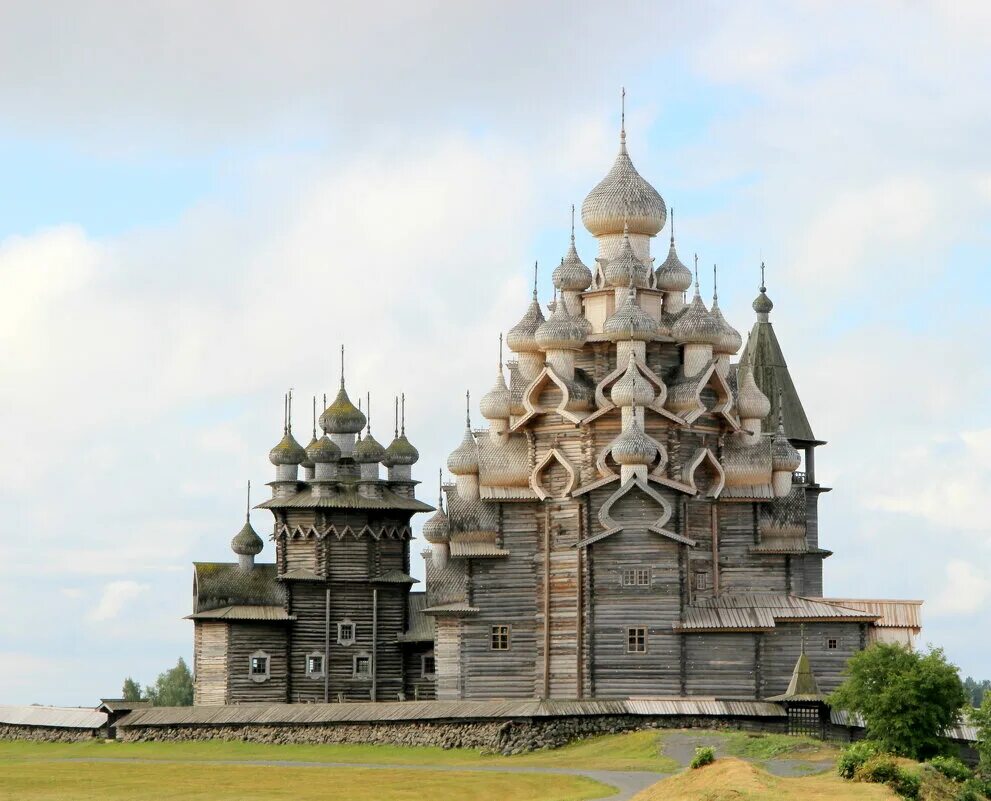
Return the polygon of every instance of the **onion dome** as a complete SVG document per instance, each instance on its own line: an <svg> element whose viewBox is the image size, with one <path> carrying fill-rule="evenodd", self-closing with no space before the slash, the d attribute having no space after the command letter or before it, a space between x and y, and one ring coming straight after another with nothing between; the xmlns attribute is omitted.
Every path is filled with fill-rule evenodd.
<svg viewBox="0 0 991 801"><path fill-rule="evenodd" d="M645 285L648 269L643 263L633 252L627 228L624 227L622 241L616 255L607 264L604 271L606 283L614 287L621 287L628 286L631 282L638 286Z"/></svg>
<svg viewBox="0 0 991 801"><path fill-rule="evenodd" d="M779 391L778 416L778 422L777 431L772 441L771 448L772 470L776 472L781 471L793 472L801 465L801 458L799 453L791 444L785 434L783 423L781 394Z"/></svg>
<svg viewBox="0 0 991 801"><path fill-rule="evenodd" d="M288 429L284 429L284 436L280 442L270 450L269 456L270 462L274 465L299 465L305 461L307 457L307 453L303 448L295 439L292 434Z"/></svg>
<svg viewBox="0 0 991 801"><path fill-rule="evenodd" d="M536 331L545 320L537 298L537 266L535 262L534 269L534 283L532 300L527 310L519 322L509 330L507 337L507 343L510 349L517 353L536 352L540 350L536 340Z"/></svg>
<svg viewBox="0 0 991 801"><path fill-rule="evenodd" d="M752 370L745 369L739 384L736 406L738 414L741 419L758 419L763 420L770 412L771 405L769 400L756 384Z"/></svg>
<svg viewBox="0 0 991 801"><path fill-rule="evenodd" d="M727 322L721 312L718 305L717 278L717 271L714 264L714 279L713 304L710 313L720 329L720 335L713 347L714 353L731 355L737 353L743 344L741 334Z"/></svg>
<svg viewBox="0 0 991 801"><path fill-rule="evenodd" d="M619 308L608 318L603 327L603 331L611 341L629 340L650 341L657 331L658 324L655 319L636 303L636 289L630 285L627 297Z"/></svg>
<svg viewBox="0 0 991 801"><path fill-rule="evenodd" d="M352 453L352 458L356 463L363 464L376 463L381 461L384 457L386 452L384 447L375 439L369 431L364 437L355 444Z"/></svg>
<svg viewBox="0 0 991 801"><path fill-rule="evenodd" d="M666 260L655 270L656 289L672 292L686 292L692 285L692 273L680 260L676 251L674 236L674 210L672 210L671 236L669 250Z"/></svg>
<svg viewBox="0 0 991 801"><path fill-rule="evenodd" d="M437 510L423 525L422 532L425 539L431 543L441 543L449 541L450 531L450 523L443 506L443 490L441 481L441 489L439 490Z"/></svg>
<svg viewBox="0 0 991 801"><path fill-rule="evenodd" d="M462 442L449 456L447 462L448 469L454 476L477 474L479 465L477 445L470 428L466 428Z"/></svg>
<svg viewBox="0 0 991 801"><path fill-rule="evenodd" d="M574 206L572 206L572 225L570 245L568 251L558 267L554 271L552 275L553 284L558 290L577 291L584 291L592 284L592 272L581 260L576 249L574 231Z"/></svg>
<svg viewBox="0 0 991 801"><path fill-rule="evenodd" d="M483 417L489 420L504 420L509 419L511 402L510 391L507 385L501 367L493 388L481 398L480 409Z"/></svg>
<svg viewBox="0 0 991 801"><path fill-rule="evenodd" d="M315 465L319 463L330 463L338 461L341 455L340 448L326 435L325 435L309 445L306 450L308 460Z"/></svg>
<svg viewBox="0 0 991 801"><path fill-rule="evenodd" d="M720 338L721 330L717 322L705 306L700 296L696 282L696 291L691 302L672 327L672 336L679 342L690 344L703 344L714 345Z"/></svg>
<svg viewBox="0 0 991 801"><path fill-rule="evenodd" d="M250 524L250 520L246 520L245 524L239 532L234 537L231 542L231 548L236 555L254 556L260 553L264 547L263 541Z"/></svg>
<svg viewBox="0 0 991 801"><path fill-rule="evenodd" d="M773 303L766 293L766 288L762 285L760 288L760 293L752 303L752 307L757 314L769 314L773 308Z"/></svg>
<svg viewBox="0 0 991 801"><path fill-rule="evenodd" d="M593 236L620 233L626 224L630 233L654 236L662 229L666 221L667 211L662 197L636 170L627 152L625 126L621 130L619 153L612 167L606 176L588 195L583 202L581 211L582 221L586 228Z"/></svg>
<svg viewBox="0 0 991 801"><path fill-rule="evenodd" d="M616 406L623 407L636 405L647 406L655 400L655 392L653 386L642 375L636 365L634 354L631 349L626 370L623 375L612 387L610 392L612 401Z"/></svg>
<svg viewBox="0 0 991 801"><path fill-rule="evenodd" d="M397 416L397 426L393 440L386 449L381 463L387 467L414 465L419 459L419 453L405 435L405 397L403 393L401 397L402 409L401 417ZM397 398L397 413L399 406Z"/></svg>
<svg viewBox="0 0 991 801"><path fill-rule="evenodd" d="M657 446L646 437L635 414L629 425L617 438L611 448L612 457L619 465L651 465L657 454ZM636 411L636 403L632 408Z"/></svg>
<svg viewBox="0 0 991 801"><path fill-rule="evenodd" d="M328 434L358 434L365 426L367 421L365 416L350 400L347 394L342 376L340 390L335 399L319 418L320 427Z"/></svg>
<svg viewBox="0 0 991 801"><path fill-rule="evenodd" d="M555 289L554 309L548 319L538 327L535 336L537 343L541 350L579 350L584 343L586 336L584 326L574 320L568 312L565 302L557 298Z"/></svg>
<svg viewBox="0 0 991 801"><path fill-rule="evenodd" d="M317 445L319 441L316 437L314 432L310 442L304 450L306 454L304 460L300 463L302 467L310 469L314 468L314 462L310 455L310 449Z"/></svg>

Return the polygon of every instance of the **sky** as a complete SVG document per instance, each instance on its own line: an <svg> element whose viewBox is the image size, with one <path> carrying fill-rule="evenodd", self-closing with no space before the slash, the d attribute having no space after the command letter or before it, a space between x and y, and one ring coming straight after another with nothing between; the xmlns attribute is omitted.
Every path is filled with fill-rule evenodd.
<svg viewBox="0 0 991 801"><path fill-rule="evenodd" d="M228 542L243 524L244 482L252 479L259 502L274 474L267 452L281 437L282 394L295 388L295 436L309 440L311 396L335 391L343 343L352 398L371 391L373 434L391 439L393 396L407 396L407 433L421 452L419 497L434 500L437 470L461 438L465 389L479 397L495 380L498 334L516 323L527 305L533 260L540 262L540 296L550 301L550 271L567 247L571 211L611 166L617 148L620 86L626 86L629 151L639 170L677 211L679 252L700 255L703 294L712 293L707 265L720 264L720 306L737 329L748 331L763 259L776 330L816 435L830 444L818 450L822 544L836 553L825 562L825 593L832 596L925 599L923 641L943 648L965 674L991 679L991 542L985 495L991 476L991 375L984 361L991 217L991 12L987 3L866 2L368 3L150 0L141 4L37 1L0 7L0 423L8 456L0 464L0 702L93 705L131 675L144 684L191 651L191 561L232 560ZM579 229L579 253L590 264L595 242ZM259 509L251 520L265 534L272 521Z"/></svg>

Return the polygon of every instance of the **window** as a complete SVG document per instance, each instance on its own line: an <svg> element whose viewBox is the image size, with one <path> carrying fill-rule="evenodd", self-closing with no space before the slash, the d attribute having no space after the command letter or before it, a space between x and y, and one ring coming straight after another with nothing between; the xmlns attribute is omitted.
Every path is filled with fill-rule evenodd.
<svg viewBox="0 0 991 801"><path fill-rule="evenodd" d="M253 682L263 682L268 680L270 676L270 657L265 651L257 651L249 656L249 676Z"/></svg>
<svg viewBox="0 0 991 801"><path fill-rule="evenodd" d="M647 632L646 627L631 627L627 629L627 653L646 653L646 638Z"/></svg>
<svg viewBox="0 0 991 801"><path fill-rule="evenodd" d="M835 638L828 638L827 641L827 649L834 650L838 648L838 640Z"/></svg>
<svg viewBox="0 0 991 801"><path fill-rule="evenodd" d="M429 678L435 676L435 658L433 654L424 654L421 659L421 675L425 678Z"/></svg>
<svg viewBox="0 0 991 801"><path fill-rule="evenodd" d="M707 590L709 585L709 575L707 571L697 571L695 574L695 590Z"/></svg>
<svg viewBox="0 0 991 801"><path fill-rule="evenodd" d="M364 655L358 655L354 657L353 670L353 674L354 678L359 678L363 679L371 677L371 660L370 656Z"/></svg>
<svg viewBox="0 0 991 801"><path fill-rule="evenodd" d="M313 678L322 678L324 674L324 657L322 653L315 652L306 655L305 670L307 676Z"/></svg>
<svg viewBox="0 0 991 801"><path fill-rule="evenodd" d="M632 568L623 570L622 580L623 586L650 586L651 580L651 572L649 568Z"/></svg>
<svg viewBox="0 0 991 801"><path fill-rule="evenodd" d="M356 632L355 625L349 619L345 618L344 620L338 623L338 635L337 640L340 645L347 646L353 645L356 639Z"/></svg>
<svg viewBox="0 0 991 801"><path fill-rule="evenodd" d="M509 650L510 644L510 627L506 625L491 626L491 650Z"/></svg>

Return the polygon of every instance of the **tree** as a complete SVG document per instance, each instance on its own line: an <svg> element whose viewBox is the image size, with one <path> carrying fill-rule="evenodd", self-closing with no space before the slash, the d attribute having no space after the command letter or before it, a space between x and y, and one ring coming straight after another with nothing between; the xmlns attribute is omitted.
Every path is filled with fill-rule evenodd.
<svg viewBox="0 0 991 801"><path fill-rule="evenodd" d="M176 666L160 674L153 686L147 686L145 692L146 698L155 706L188 706L193 704L193 677L184 660L180 656Z"/></svg>
<svg viewBox="0 0 991 801"><path fill-rule="evenodd" d="M864 720L868 737L877 742L884 750L907 757L924 759L943 752L949 743L942 737L947 729L958 721L960 713L968 698L956 667L947 661L942 649L931 649L924 653L911 651L900 645L878 643L852 656L845 671L848 678L828 699L831 705L860 715Z"/></svg>
<svg viewBox="0 0 991 801"><path fill-rule="evenodd" d="M978 681L968 676L964 681L964 686L966 691L970 697L970 702L974 708L980 707L986 694L991 690L991 680Z"/></svg>
<svg viewBox="0 0 991 801"><path fill-rule="evenodd" d="M991 692L986 692L983 698L983 702L979 708L970 710L970 719L977 729L977 741L975 746L980 756L980 771L987 778L991 779Z"/></svg>
<svg viewBox="0 0 991 801"><path fill-rule="evenodd" d="M127 701L138 701L142 700L142 694L140 686L131 676L125 678L122 689L122 698Z"/></svg>

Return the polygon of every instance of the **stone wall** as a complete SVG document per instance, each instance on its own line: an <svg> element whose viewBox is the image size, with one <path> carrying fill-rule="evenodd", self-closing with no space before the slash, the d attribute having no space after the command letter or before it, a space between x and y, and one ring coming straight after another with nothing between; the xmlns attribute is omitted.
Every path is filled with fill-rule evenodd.
<svg viewBox="0 0 991 801"><path fill-rule="evenodd" d="M313 744L350 743L478 749L507 755L560 746L579 738L600 734L656 728L729 728L782 733L786 727L785 719L670 716L649 716L617 715L484 720L459 719L444 721L377 722L294 725L211 725L135 726L117 727L118 739L125 741L167 741L218 740L284 744L296 743Z"/></svg>
<svg viewBox="0 0 991 801"><path fill-rule="evenodd" d="M0 740L27 740L53 742L72 742L90 740L97 736L102 735L102 731L87 729L76 729L8 724L0 724Z"/></svg>

